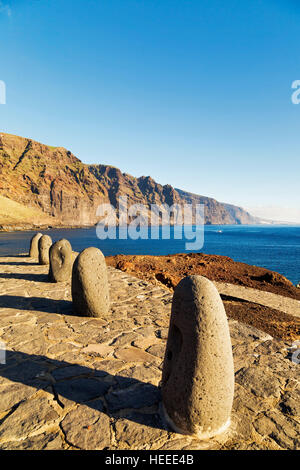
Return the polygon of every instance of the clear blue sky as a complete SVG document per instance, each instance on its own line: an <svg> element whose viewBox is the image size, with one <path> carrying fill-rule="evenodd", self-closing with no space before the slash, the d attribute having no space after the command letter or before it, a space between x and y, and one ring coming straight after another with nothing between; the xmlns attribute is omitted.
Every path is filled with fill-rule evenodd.
<svg viewBox="0 0 300 470"><path fill-rule="evenodd" d="M67 147L85 163L108 163L136 176L150 175L159 182L250 208L275 206L287 216L289 209L300 214L300 193L299 188L300 160L299 149L300 105L291 104L292 82L300 78L299 38L300 34L300 2L295 0L92 0L1 0L0 6L0 80L5 81L7 89L7 105L0 105L0 129L5 132L32 138L47 144Z"/></svg>

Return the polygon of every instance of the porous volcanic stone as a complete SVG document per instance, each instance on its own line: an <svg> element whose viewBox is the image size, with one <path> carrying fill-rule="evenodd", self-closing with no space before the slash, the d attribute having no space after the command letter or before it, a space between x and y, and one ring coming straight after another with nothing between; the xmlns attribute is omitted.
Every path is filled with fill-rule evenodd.
<svg viewBox="0 0 300 470"><path fill-rule="evenodd" d="M196 436L201 439L207 439L221 433L227 429L229 425L234 392L234 372L232 350L228 322L222 301L214 284L206 278L198 275L193 275L182 279L174 291L168 337L163 367L162 384L162 396L164 413L169 424L175 431Z"/></svg>
<svg viewBox="0 0 300 470"><path fill-rule="evenodd" d="M65 239L61 239L55 243L50 247L49 256L50 263L49 274L49 279L54 282L65 282L71 279L73 262L72 255L72 249L71 245L69 241Z"/></svg>
<svg viewBox="0 0 300 470"><path fill-rule="evenodd" d="M79 254L74 263L72 273L72 292L73 306L74 310L78 315L94 317L100 317L108 313L109 309L109 291L107 271L107 267L103 253L98 248L91 247L84 250Z"/></svg>
<svg viewBox="0 0 300 470"><path fill-rule="evenodd" d="M39 256L39 252L38 245L39 240L43 235L42 233L38 233L32 237L30 244L30 249L29 256L32 258L36 258L36 260Z"/></svg>
<svg viewBox="0 0 300 470"><path fill-rule="evenodd" d="M49 263L49 251L52 244L52 240L50 236L46 235L44 235L39 239L38 243L39 255L39 264L44 265L48 265Z"/></svg>

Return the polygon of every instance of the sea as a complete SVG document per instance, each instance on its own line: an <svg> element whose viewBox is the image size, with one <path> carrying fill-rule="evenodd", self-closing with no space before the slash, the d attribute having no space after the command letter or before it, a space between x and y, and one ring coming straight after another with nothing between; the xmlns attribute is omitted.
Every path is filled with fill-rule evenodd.
<svg viewBox="0 0 300 470"><path fill-rule="evenodd" d="M140 238L134 239L129 237L126 229L117 229L116 237L112 239L112 234L107 234L107 239L98 239L96 227L88 228L62 229L50 229L42 232L51 236L53 241L65 238L69 240L74 250L79 252L88 247L92 246L100 248L105 256L121 254L140 255L166 255L178 253L197 252L227 256L237 261L266 268L277 272L283 275L296 285L300 282L300 226L278 225L208 225L204 227L190 227L190 234L186 226L184 233L181 227L171 227L169 236L160 229L154 240L151 236L150 228L141 230ZM29 231L19 231L15 232L0 232L0 256L11 256L28 252L31 238L37 232ZM189 242L194 233L199 233L199 240L203 238L203 242L196 250L187 248Z"/></svg>

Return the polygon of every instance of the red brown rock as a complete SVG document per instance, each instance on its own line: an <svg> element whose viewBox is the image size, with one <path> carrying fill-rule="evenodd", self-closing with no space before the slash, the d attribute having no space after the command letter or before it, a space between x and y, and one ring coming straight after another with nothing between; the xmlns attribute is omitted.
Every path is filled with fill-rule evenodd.
<svg viewBox="0 0 300 470"><path fill-rule="evenodd" d="M196 195L178 190L169 185L160 185L149 176L143 176L136 178L126 173L122 173L119 169L108 165L85 165L68 150L62 147L51 147L27 138L1 133L0 138L0 195L26 206L40 209L52 219L51 225L75 226L96 224L99 218L96 214L97 208L101 203L110 203L116 208L119 196L127 196L129 205L138 203L146 206L149 210L152 204L182 205L188 203L201 204L205 205L205 224L215 224L255 223L257 219L250 216L246 211L234 206L229 209L223 204L214 199ZM34 220L28 220L28 225L33 224Z"/></svg>

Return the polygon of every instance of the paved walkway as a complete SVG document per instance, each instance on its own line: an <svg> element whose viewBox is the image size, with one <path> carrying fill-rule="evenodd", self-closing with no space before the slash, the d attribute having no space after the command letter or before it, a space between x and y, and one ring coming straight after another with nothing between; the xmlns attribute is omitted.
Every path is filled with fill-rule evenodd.
<svg viewBox="0 0 300 470"><path fill-rule="evenodd" d="M108 315L100 319L75 316L72 311L70 283L57 284L48 282L47 267L36 265L29 257L0 258L0 340L6 344L6 363L0 366L0 449L190 449L300 449L300 366L291 360L287 342L273 339L263 332L229 319L235 366L235 396L230 429L223 435L205 442L172 432L162 418L159 383L167 335L172 295L164 289L147 283L109 267L111 295L111 308Z"/></svg>
<svg viewBox="0 0 300 470"><path fill-rule="evenodd" d="M228 283L214 282L220 294L235 298L244 300L266 306L286 313L293 316L300 318L300 301L295 299L268 292L242 286L233 285Z"/></svg>

